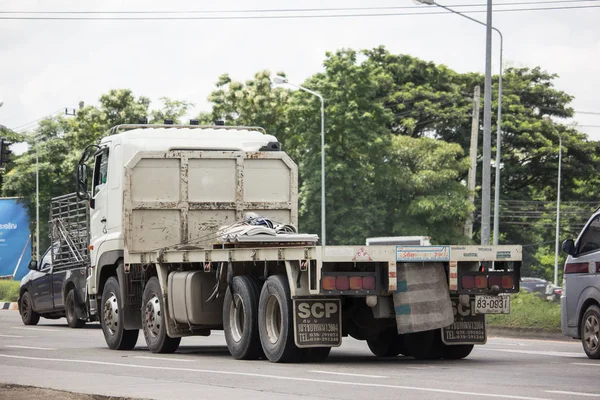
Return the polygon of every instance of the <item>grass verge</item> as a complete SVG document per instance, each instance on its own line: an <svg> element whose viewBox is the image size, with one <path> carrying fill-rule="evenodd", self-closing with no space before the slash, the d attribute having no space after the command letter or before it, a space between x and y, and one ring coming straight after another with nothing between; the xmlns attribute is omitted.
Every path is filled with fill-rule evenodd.
<svg viewBox="0 0 600 400"><path fill-rule="evenodd" d="M487 326L503 328L515 328L537 330L549 332L561 332L560 322L561 312L560 303L547 301L542 298L529 293L520 292L511 296L511 314L486 315Z"/></svg>
<svg viewBox="0 0 600 400"><path fill-rule="evenodd" d="M11 280L0 280L0 302L16 302L18 297L19 293L20 282Z"/></svg>

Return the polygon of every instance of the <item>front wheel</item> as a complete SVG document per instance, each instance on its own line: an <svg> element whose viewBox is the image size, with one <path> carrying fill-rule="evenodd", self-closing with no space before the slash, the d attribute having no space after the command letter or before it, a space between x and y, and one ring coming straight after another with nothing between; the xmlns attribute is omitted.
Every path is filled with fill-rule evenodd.
<svg viewBox="0 0 600 400"><path fill-rule="evenodd" d="M130 350L134 348L137 342L139 330L125 330L124 325L122 312L123 308L120 294L119 283L115 277L110 277L106 282L103 290L102 299L103 304L100 313L101 324L106 343L108 347L114 350Z"/></svg>
<svg viewBox="0 0 600 400"><path fill-rule="evenodd" d="M65 306L66 310L65 312L68 325L72 328L82 328L85 324L85 320L79 319L77 315L76 309L75 298L75 292L73 289L68 292L65 302Z"/></svg>
<svg viewBox="0 0 600 400"><path fill-rule="evenodd" d="M148 347L153 353L172 353L176 351L181 341L181 337L172 338L167 335L166 326L166 321L163 310L165 310L162 297L162 291L157 277L152 277L146 284L142 299L142 311L141 315L145 340Z"/></svg>
<svg viewBox="0 0 600 400"><path fill-rule="evenodd" d="M600 307L593 305L586 310L582 320L581 332L582 344L585 352L590 359L600 359Z"/></svg>
<svg viewBox="0 0 600 400"><path fill-rule="evenodd" d="M32 298L29 292L25 291L22 296L19 309L22 320L25 325L37 325L41 316L33 310L33 303Z"/></svg>

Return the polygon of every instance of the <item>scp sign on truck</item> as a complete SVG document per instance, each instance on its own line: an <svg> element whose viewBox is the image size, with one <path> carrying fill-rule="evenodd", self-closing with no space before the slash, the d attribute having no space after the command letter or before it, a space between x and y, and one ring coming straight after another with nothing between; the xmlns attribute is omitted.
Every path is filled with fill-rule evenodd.
<svg viewBox="0 0 600 400"><path fill-rule="evenodd" d="M295 343L299 348L327 346L332 347L340 346L342 337L341 326L341 303L339 299L295 299L294 307Z"/></svg>

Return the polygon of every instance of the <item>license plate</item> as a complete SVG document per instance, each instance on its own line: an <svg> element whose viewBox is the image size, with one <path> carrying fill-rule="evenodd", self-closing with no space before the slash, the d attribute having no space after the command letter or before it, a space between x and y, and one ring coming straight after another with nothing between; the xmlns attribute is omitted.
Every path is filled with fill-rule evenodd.
<svg viewBox="0 0 600 400"><path fill-rule="evenodd" d="M475 314L510 314L510 296L475 296Z"/></svg>
<svg viewBox="0 0 600 400"><path fill-rule="evenodd" d="M341 303L339 299L293 299L294 313L294 320L295 340L296 346L300 348L319 347L336 347L341 345L342 337Z"/></svg>

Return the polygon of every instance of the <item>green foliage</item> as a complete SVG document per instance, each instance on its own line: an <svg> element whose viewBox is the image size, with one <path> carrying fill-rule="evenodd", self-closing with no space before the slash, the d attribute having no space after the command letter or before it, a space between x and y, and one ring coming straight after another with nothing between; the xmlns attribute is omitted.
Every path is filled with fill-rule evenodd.
<svg viewBox="0 0 600 400"><path fill-rule="evenodd" d="M511 296L511 314L486 315L486 320L489 326L511 328L521 328L555 332L560 332L561 328L561 312L560 303L546 301L542 297L529 293L521 292Z"/></svg>
<svg viewBox="0 0 600 400"><path fill-rule="evenodd" d="M20 282L11 280L0 280L0 301L7 302L16 302L18 298L19 294Z"/></svg>

